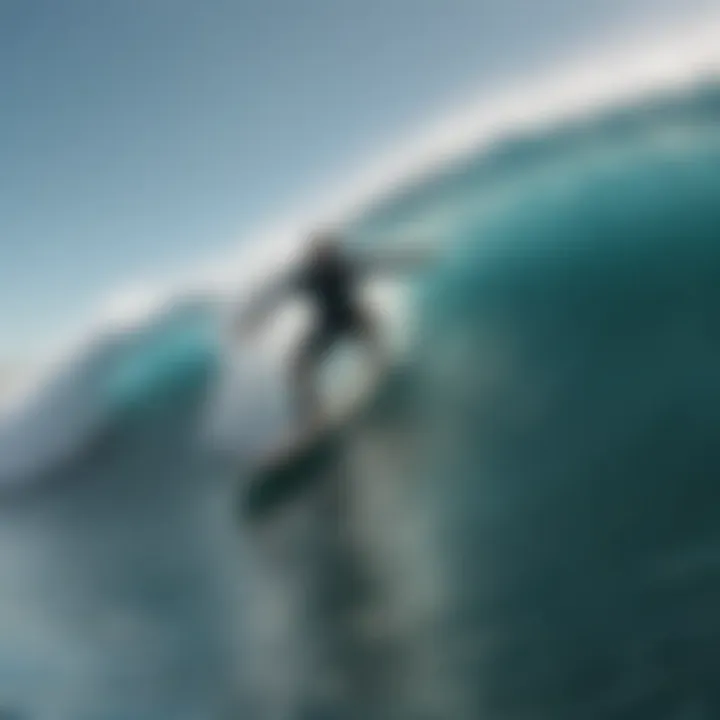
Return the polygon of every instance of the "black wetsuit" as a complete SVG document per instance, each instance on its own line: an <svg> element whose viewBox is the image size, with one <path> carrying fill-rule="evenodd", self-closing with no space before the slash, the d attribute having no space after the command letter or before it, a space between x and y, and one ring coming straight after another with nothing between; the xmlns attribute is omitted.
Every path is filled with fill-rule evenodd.
<svg viewBox="0 0 720 720"><path fill-rule="evenodd" d="M339 336L362 333L365 328L364 316L356 300L357 269L340 255L309 262L301 273L299 279L299 290L314 304L317 315L316 325L301 348L301 354L307 361L326 352Z"/></svg>

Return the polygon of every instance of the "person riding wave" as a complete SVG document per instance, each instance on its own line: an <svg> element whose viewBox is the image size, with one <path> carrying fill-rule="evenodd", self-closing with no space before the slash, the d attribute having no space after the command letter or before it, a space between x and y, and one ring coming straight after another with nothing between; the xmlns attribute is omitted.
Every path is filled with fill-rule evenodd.
<svg viewBox="0 0 720 720"><path fill-rule="evenodd" d="M243 318L243 325L256 328L267 314L290 295L300 295L310 300L315 310L315 323L294 354L291 364L291 382L294 395L294 406L301 419L310 420L318 410L315 391L314 374L322 361L338 342L347 339L360 340L370 352L374 363L381 364L384 355L377 322L360 300L359 286L368 276L394 269L403 269L427 258L417 253L395 253L373 257L347 251L343 246L343 237L332 231L316 232L310 237L307 251L300 264L269 287L257 298Z"/></svg>

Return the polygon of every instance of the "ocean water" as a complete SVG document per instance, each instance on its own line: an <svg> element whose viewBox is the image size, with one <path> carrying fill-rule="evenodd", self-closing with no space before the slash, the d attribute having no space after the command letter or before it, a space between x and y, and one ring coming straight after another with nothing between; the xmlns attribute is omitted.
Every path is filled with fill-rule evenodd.
<svg viewBox="0 0 720 720"><path fill-rule="evenodd" d="M245 523L237 512L237 490L249 472L242 456L219 451L217 407L229 370L217 305L205 301L176 305L144 329L95 344L91 373L69 372L23 416L1 428L14 461L1 468L6 489L0 509L0 701L11 717L104 720L231 718L513 718L712 718L720 715L720 492L716 483L720 462L720 85L707 82L504 139L402 189L356 218L348 228L354 242L368 246L419 228L438 239L439 262L411 283L411 349L362 419L338 441L306 491L260 523ZM93 410L70 427L68 402ZM240 408L252 379L234 385ZM256 404L243 423L254 426Z"/></svg>

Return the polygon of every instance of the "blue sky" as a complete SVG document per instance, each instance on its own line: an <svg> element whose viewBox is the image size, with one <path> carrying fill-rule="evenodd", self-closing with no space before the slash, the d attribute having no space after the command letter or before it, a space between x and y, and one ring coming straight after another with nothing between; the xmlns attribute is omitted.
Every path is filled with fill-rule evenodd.
<svg viewBox="0 0 720 720"><path fill-rule="evenodd" d="M0 360L38 354L115 287L138 277L149 278L218 254L312 190L316 195L428 118L540 65L565 62L573 53L654 24L666 25L709 4L701 0L380 0L62 0L4 0L0 5L0 305L1 311Z"/></svg>

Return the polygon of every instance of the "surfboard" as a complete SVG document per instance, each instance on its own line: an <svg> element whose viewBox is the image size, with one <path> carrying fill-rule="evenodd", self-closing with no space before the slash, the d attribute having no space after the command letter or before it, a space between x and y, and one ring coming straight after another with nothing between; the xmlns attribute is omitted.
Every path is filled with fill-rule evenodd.
<svg viewBox="0 0 720 720"><path fill-rule="evenodd" d="M323 470L338 454L342 447L343 434L350 430L355 420L359 418L374 399L387 372L387 368L383 366L373 371L372 376L359 395L350 402L323 413L315 422L309 423L292 433L273 451L258 463L243 491L241 512L246 518L257 519L294 498L321 475Z"/></svg>

